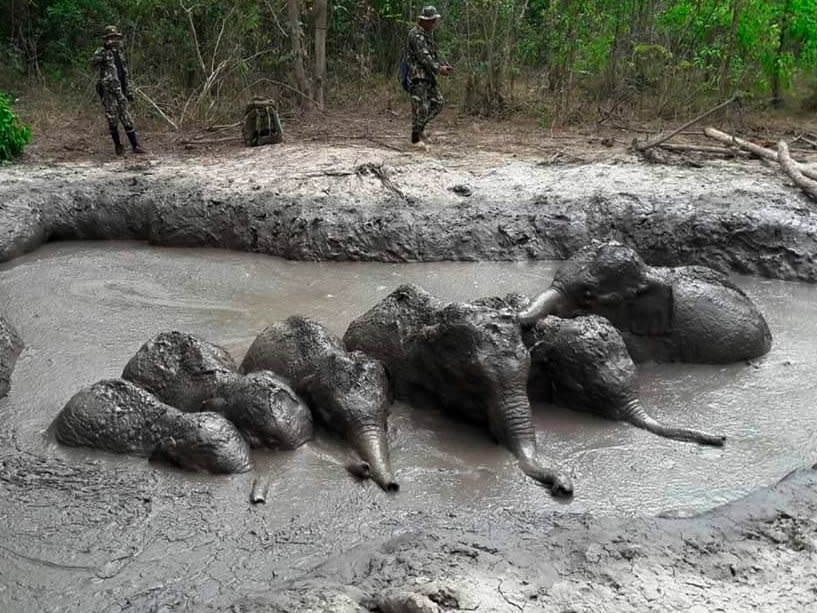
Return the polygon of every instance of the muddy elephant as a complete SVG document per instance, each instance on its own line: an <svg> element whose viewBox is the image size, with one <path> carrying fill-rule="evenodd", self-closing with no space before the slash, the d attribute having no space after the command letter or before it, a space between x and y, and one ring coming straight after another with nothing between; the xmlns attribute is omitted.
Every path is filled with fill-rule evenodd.
<svg viewBox="0 0 817 613"><path fill-rule="evenodd" d="M750 299L723 274L705 267L693 266L672 268L648 266L632 248L618 242L592 243L578 252L559 267L549 288L537 297L530 306L519 313L520 324L529 326L550 314L566 317L590 313L606 317L621 333L635 362L652 360L663 362L727 363L758 357L770 351L772 338L765 319Z"/></svg>
<svg viewBox="0 0 817 613"><path fill-rule="evenodd" d="M486 425L493 437L516 456L524 473L547 486L555 496L568 496L573 492L570 480L545 464L538 448L526 389L530 366L530 358L521 336L514 312L480 305L443 302L414 285L403 285L351 323L344 337L347 348L360 350L382 361L388 370L397 396L411 403L430 401L471 421Z"/></svg>
<svg viewBox="0 0 817 613"><path fill-rule="evenodd" d="M723 446L726 437L660 423L647 413L637 395L635 381L636 369L621 335L606 319L599 316L590 315L567 319L552 316L540 321L524 333L526 345L530 347L532 364L530 386L530 395L554 402L572 409L588 411L610 419L624 421L664 437L714 446Z"/></svg>
<svg viewBox="0 0 817 613"><path fill-rule="evenodd" d="M294 316L265 328L253 342L242 362L240 370L247 374L263 369L274 372L289 382L296 392L304 397L316 418L330 430L344 438L359 457L347 467L356 476L373 479L386 492L396 492L399 488L392 471L387 441L387 422L391 399L389 383L383 364L358 351L348 351L341 340L334 336L321 324L301 316Z"/></svg>
<svg viewBox="0 0 817 613"><path fill-rule="evenodd" d="M232 423L221 415L209 412L185 413L160 401L148 392L127 381L119 379L101 381L82 389L72 397L54 420L53 427L56 438L60 443L71 446L84 446L119 453L166 460L186 469L216 473L231 473L244 472L251 469L248 444Z"/></svg>
<svg viewBox="0 0 817 613"><path fill-rule="evenodd" d="M259 372L249 376L241 375L233 359L226 350L192 335L176 331L161 333L143 345L125 367L122 377L155 395L161 401L185 412L212 411L220 413L235 424L252 447L266 447L274 449L294 449L313 437L312 415L308 407L284 381L269 372Z"/></svg>
<svg viewBox="0 0 817 613"><path fill-rule="evenodd" d="M9 324L3 316L0 316L0 399L9 393L11 376L15 366L16 361L23 349L23 342L16 330Z"/></svg>

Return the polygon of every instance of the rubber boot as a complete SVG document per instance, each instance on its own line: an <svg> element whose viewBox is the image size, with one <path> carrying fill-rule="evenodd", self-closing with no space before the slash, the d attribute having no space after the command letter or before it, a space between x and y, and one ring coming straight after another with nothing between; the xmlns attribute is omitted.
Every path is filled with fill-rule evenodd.
<svg viewBox="0 0 817 613"><path fill-rule="evenodd" d="M110 133L115 146L115 151L116 155L120 155L120 156L124 154L124 148L121 143L119 133L117 127L112 127L114 128L110 128Z"/></svg>
<svg viewBox="0 0 817 613"><path fill-rule="evenodd" d="M138 142L136 133L134 129L125 132L130 142L132 149L134 153L141 154L145 153L145 150L140 146Z"/></svg>

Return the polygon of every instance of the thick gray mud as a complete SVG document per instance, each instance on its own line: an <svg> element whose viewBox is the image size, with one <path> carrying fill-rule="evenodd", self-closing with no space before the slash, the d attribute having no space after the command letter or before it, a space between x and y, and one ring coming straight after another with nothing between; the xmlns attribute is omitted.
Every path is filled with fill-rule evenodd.
<svg viewBox="0 0 817 613"><path fill-rule="evenodd" d="M758 162L711 162L705 169L645 165L621 152L591 165L553 165L537 159L470 151L438 157L365 148L282 146L232 152L230 159L155 157L86 164L0 167L0 259L7 262L0 273L0 307L26 344L0 409L0 611L424 611L806 611L817 602L817 474L809 467L768 488L790 469L814 464L813 322L813 286L738 277L767 316L776 341L771 354L755 362L722 367L641 365L639 386L646 405L660 418L728 434L727 447L718 451L665 441L629 427L545 406L538 409L537 428L553 458L574 470L578 496L562 506L519 474L509 456L480 433L436 413L395 406L392 458L403 486L396 497L354 481L342 470L343 450L325 437L293 453L254 452L255 472L225 477L194 475L134 458L59 447L49 435L47 424L80 385L119 373L138 346L159 330L177 328L225 345L238 359L264 324L299 311L324 321L336 331L400 282L413 281L442 296L459 299L513 290L533 293L549 281L549 263L371 267L286 262L216 251L160 251L136 245L38 247L62 239L128 239L166 246L219 247L296 259L400 262L564 259L592 238L623 240L654 265L701 264L727 271L787 280L817 281L816 208L777 172ZM249 504L254 477L271 479L266 505Z"/></svg>
<svg viewBox="0 0 817 613"><path fill-rule="evenodd" d="M396 405L391 422L392 459L402 491L394 497L354 480L343 470L343 448L325 437L294 452L254 452L254 472L226 477L194 475L139 459L57 446L47 429L53 417L80 386L118 374L140 345L159 331L177 328L226 346L238 360L263 326L297 312L316 318L341 335L349 321L402 282L412 281L445 298L461 300L513 291L533 294L550 282L555 262L399 264L305 263L218 250L158 249L135 243L59 243L1 266L0 281L7 314L27 341L6 399L0 401L0 501L3 579L0 602L4 610L229 610L318 611L412 611L407 602L421 603L428 610L459 610L518 611L720 610L791 610L815 601L815 473L805 472L775 489L689 519L656 518L661 512L690 517L766 485L815 460L814 380L815 286L805 284L736 276L767 317L776 341L770 354L752 363L726 366L641 365L640 386L645 404L660 418L728 434L728 445L720 451L664 440L634 428L545 405L537 407L537 427L545 450L573 472L578 494L564 506L519 473L511 456L479 431L432 411ZM249 496L254 478L270 479L267 505L250 505Z"/></svg>

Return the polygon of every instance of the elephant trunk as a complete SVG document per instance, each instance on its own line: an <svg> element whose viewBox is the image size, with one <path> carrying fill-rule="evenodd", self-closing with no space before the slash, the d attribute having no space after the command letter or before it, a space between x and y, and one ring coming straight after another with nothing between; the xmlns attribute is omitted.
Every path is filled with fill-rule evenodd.
<svg viewBox="0 0 817 613"><path fill-rule="evenodd" d="M350 471L357 476L371 479L387 492L395 492L399 491L399 485L394 479L390 461L385 431L381 428L374 426L366 426L353 430L351 440L362 461L356 465L348 467Z"/></svg>
<svg viewBox="0 0 817 613"><path fill-rule="evenodd" d="M690 442L719 447L723 446L726 439L726 436L708 434L697 430L669 426L662 424L646 413L638 398L628 401L621 415L622 419L638 427L667 438L681 441Z"/></svg>
<svg viewBox="0 0 817 613"><path fill-rule="evenodd" d="M540 319L552 314L560 314L564 312L568 305L568 299L566 295L554 287L550 287L534 299L529 307L518 313L518 320L521 326L532 326Z"/></svg>
<svg viewBox="0 0 817 613"><path fill-rule="evenodd" d="M520 468L525 474L548 487L554 497L570 497L573 492L573 486L570 478L543 464L539 457L531 411L529 402L524 394L516 394L509 398L505 399L497 415L499 422L494 424L494 434L517 458Z"/></svg>

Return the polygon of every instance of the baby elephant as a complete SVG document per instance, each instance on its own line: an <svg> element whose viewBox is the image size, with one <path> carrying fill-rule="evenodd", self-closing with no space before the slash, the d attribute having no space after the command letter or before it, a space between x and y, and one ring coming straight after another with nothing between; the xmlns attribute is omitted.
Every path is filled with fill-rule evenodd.
<svg viewBox="0 0 817 613"><path fill-rule="evenodd" d="M548 387L557 402L573 409L590 411L615 420L622 420L664 437L720 447L724 444L725 437L662 424L647 414L635 392L635 367L622 337L616 329L602 317L588 316L566 319L551 316L541 321L531 330L526 332L526 342L530 348L532 364L531 389L541 389L543 383Z"/></svg>
<svg viewBox="0 0 817 613"><path fill-rule="evenodd" d="M426 402L430 399L439 407L487 427L494 438L516 455L520 467L526 475L548 486L554 496L570 496L573 488L569 478L558 473L544 463L537 443L527 391L530 358L521 336L514 312L481 305L443 302L415 285L402 285L350 324L344 338L348 347L361 350L383 361L389 372L398 396L410 402Z"/></svg>
<svg viewBox="0 0 817 613"><path fill-rule="evenodd" d="M243 473L251 468L247 443L232 423L219 414L207 412L187 414L163 403L144 390L124 380L113 379L101 381L81 390L71 398L56 418L53 424L57 440L65 445L90 447L120 453L167 460L185 469L215 473Z"/></svg>
<svg viewBox="0 0 817 613"><path fill-rule="evenodd" d="M521 325L530 325L549 315L571 317L580 314L596 314L607 318L622 334L632 357L637 363L652 360L662 362L676 361L714 364L735 362L758 357L767 353L771 347L772 337L764 317L745 293L732 283L726 275L700 265L672 268L648 266L632 248L619 242L596 243L580 250L557 269L550 287L536 298L530 306L521 310L519 317Z"/></svg>
<svg viewBox="0 0 817 613"><path fill-rule="evenodd" d="M301 316L292 316L285 321L270 325L260 333L249 349L241 365L242 372L248 373L263 369L272 371L286 379L298 393L304 396L319 420L350 443L362 460L347 467L356 475L370 478L386 491L395 493L399 488L392 473L387 442L387 418L391 401L389 385L385 370L381 363L359 352L347 352L342 342L331 334L322 325Z"/></svg>
<svg viewBox="0 0 817 613"><path fill-rule="evenodd" d="M125 367L122 377L145 389L167 404L186 412L208 410L221 413L236 425L253 447L266 447L276 449L294 449L313 437L312 416L308 408L287 384L269 372L257 373L250 377L240 374L232 358L226 350L189 334L173 331L162 333L143 345Z"/></svg>

